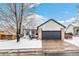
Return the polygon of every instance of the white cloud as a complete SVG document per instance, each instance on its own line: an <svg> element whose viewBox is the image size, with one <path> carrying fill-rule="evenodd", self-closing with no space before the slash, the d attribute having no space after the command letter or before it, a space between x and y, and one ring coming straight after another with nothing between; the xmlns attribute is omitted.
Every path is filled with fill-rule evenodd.
<svg viewBox="0 0 79 59"><path fill-rule="evenodd" d="M61 21L57 21L63 24L66 22L63 20L59 20Z"/></svg>
<svg viewBox="0 0 79 59"><path fill-rule="evenodd" d="M29 6L29 8L34 8L32 7L38 6L41 4L39 3L32 3L28 4Z"/></svg>
<svg viewBox="0 0 79 59"><path fill-rule="evenodd" d="M60 23L65 25L66 26L71 23L75 20L75 17L73 17L67 20L61 20L57 21L60 22Z"/></svg>
<svg viewBox="0 0 79 59"><path fill-rule="evenodd" d="M70 23L74 21L75 19L75 17L73 17L65 21L66 22Z"/></svg>
<svg viewBox="0 0 79 59"><path fill-rule="evenodd" d="M32 27L35 28L40 25L39 25L44 22L44 19L45 19L44 17L35 13L29 13L29 15L28 16L24 16L24 21L23 21L23 24L27 28L29 26L29 24L32 24ZM30 23L28 24L28 23ZM27 25L27 26L26 26Z"/></svg>

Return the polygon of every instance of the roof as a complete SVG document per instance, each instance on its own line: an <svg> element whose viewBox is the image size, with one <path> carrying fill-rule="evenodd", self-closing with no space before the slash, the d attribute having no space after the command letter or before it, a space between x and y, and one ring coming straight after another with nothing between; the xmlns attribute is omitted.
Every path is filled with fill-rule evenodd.
<svg viewBox="0 0 79 59"><path fill-rule="evenodd" d="M66 29L65 32L67 31L70 26L74 26L71 24L69 24Z"/></svg>
<svg viewBox="0 0 79 59"><path fill-rule="evenodd" d="M79 23L75 23L71 25L75 26L73 27L79 27Z"/></svg>
<svg viewBox="0 0 79 59"><path fill-rule="evenodd" d="M45 22L37 27L38 28L43 25L50 21L53 21L63 27L66 28L65 26L53 19L49 19L49 20Z"/></svg>

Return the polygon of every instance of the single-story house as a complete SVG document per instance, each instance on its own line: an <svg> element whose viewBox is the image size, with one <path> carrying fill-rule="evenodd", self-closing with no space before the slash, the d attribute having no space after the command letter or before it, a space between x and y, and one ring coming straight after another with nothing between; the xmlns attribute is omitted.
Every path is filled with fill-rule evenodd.
<svg viewBox="0 0 79 59"><path fill-rule="evenodd" d="M42 41L42 47L44 48L42 48L45 52L53 49L57 50L55 49L63 50L63 44L64 36L64 32L65 26L61 24L55 20L53 19L51 19L49 20L37 27L38 29L38 39L41 39Z"/></svg>
<svg viewBox="0 0 79 59"><path fill-rule="evenodd" d="M23 29L24 36L28 35L30 31L30 34L36 36L34 35L38 35L38 39L47 39L59 40L63 40L64 38L64 34L61 33L65 31L64 30L65 26L56 21L52 19L49 20L38 26L36 27L38 28L32 29ZM42 32L43 33L40 32L41 30ZM40 37L41 38L39 38L39 37Z"/></svg>

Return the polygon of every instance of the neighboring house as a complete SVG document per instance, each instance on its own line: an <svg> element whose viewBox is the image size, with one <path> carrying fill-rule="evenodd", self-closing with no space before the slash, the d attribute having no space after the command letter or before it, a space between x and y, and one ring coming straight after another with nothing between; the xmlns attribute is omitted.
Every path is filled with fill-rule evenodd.
<svg viewBox="0 0 79 59"><path fill-rule="evenodd" d="M42 41L43 50L47 53L47 51L48 51L51 50L49 51L56 50L54 51L59 50L57 51L63 50L63 46L64 36L64 32L65 26L56 21L52 19L49 20L39 26L38 27L38 39L41 39Z"/></svg>
<svg viewBox="0 0 79 59"><path fill-rule="evenodd" d="M66 33L70 33L74 36L79 36L79 23L78 22L74 22L70 24L69 24L67 28L66 29Z"/></svg>
<svg viewBox="0 0 79 59"><path fill-rule="evenodd" d="M74 37L72 36L79 36L79 17L77 16L75 16L73 20L67 27L65 33L65 37L66 39L70 39Z"/></svg>
<svg viewBox="0 0 79 59"><path fill-rule="evenodd" d="M16 35L14 34L10 34L5 31L0 31L0 40L12 40L16 39Z"/></svg>

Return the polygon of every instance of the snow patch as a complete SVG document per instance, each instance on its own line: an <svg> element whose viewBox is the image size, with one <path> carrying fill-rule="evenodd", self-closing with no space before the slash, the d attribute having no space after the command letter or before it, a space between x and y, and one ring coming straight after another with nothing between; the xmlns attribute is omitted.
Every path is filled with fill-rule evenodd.
<svg viewBox="0 0 79 59"><path fill-rule="evenodd" d="M17 43L16 40L0 40L0 49L14 49L27 48L42 48L42 41L40 40L35 40L37 39L32 40L26 39L21 39L20 42Z"/></svg>
<svg viewBox="0 0 79 59"><path fill-rule="evenodd" d="M71 39L67 39L63 40L74 45L78 47L79 47L79 37L74 37Z"/></svg>

